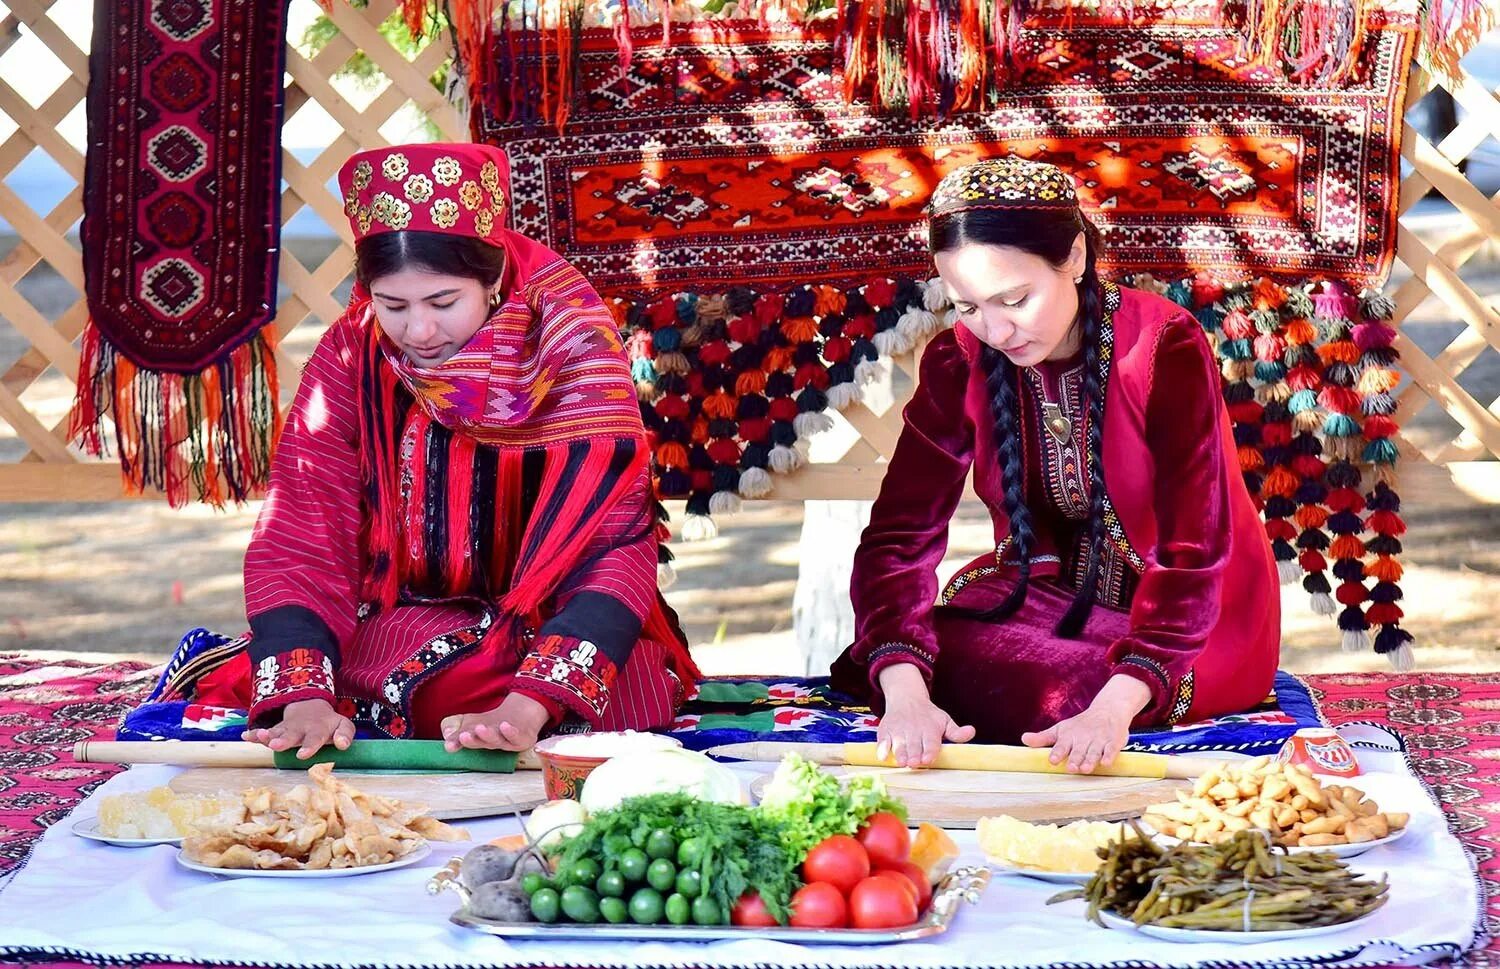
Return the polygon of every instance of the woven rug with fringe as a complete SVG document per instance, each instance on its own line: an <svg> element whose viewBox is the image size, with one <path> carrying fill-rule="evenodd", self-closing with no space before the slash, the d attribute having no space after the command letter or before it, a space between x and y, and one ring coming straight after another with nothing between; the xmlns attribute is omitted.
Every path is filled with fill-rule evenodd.
<svg viewBox="0 0 1500 969"><path fill-rule="evenodd" d="M280 161L286 0L257 3L223 0L104 0L96 4L87 106L89 143L85 169L82 240L89 314L70 433L91 454L105 453L112 435L127 491L162 490L171 503L243 501L266 483L279 419L273 339L280 228Z"/></svg>
<svg viewBox="0 0 1500 969"><path fill-rule="evenodd" d="M1377 649L1401 669L1411 664L1410 637L1401 627L1400 500L1395 488L1393 303L1379 293L1394 256L1401 117L1409 66L1420 35L1458 7L1391 2L1283 7L1279 41L1225 19L1221 3L1193 0L1110 12L1079 4L851 3L804 19L593 25L591 3L555 23L502 18L470 74L474 136L503 146L513 157L514 227L564 253L613 303L628 340L647 426L653 435L659 495L687 500L686 538L713 534L712 516L773 492L773 474L802 466L807 438L833 424L828 412L853 406L881 358L908 351L951 320L925 251L920 210L941 175L976 159L1011 152L1045 159L1070 170L1105 236L1109 274L1172 298L1196 313L1219 352L1245 480L1261 505L1283 581L1301 581L1314 611L1337 619L1345 649Z"/></svg>

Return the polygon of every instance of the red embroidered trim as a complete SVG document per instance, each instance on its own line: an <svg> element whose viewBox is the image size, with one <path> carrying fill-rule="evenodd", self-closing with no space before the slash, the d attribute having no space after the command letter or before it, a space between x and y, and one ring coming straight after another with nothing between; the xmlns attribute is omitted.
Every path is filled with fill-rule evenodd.
<svg viewBox="0 0 1500 969"><path fill-rule="evenodd" d="M298 648L264 658L257 669L255 699L259 702L279 694L296 691L319 690L331 694L333 690L333 667L328 657L319 650L308 648Z"/></svg>
<svg viewBox="0 0 1500 969"><path fill-rule="evenodd" d="M545 691L547 686L559 689L580 702L591 713L591 719L601 718L617 675L616 665L593 642L554 635L538 640L519 666L516 677L529 679L534 688ZM576 708L577 702L566 705Z"/></svg>
<svg viewBox="0 0 1500 969"><path fill-rule="evenodd" d="M253 680L254 693L248 718L254 726L263 714L298 700L321 698L334 702L334 672L331 660L320 650L309 648L296 648L263 658L256 669Z"/></svg>

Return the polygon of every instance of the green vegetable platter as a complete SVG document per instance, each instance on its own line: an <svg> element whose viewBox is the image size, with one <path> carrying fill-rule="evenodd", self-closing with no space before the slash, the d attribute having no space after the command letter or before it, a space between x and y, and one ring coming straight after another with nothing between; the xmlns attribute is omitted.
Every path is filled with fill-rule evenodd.
<svg viewBox="0 0 1500 969"><path fill-rule="evenodd" d="M485 934L520 940L641 941L711 942L753 937L798 944L851 945L882 945L928 939L946 932L963 903L976 903L991 877L988 867L961 867L949 872L934 890L929 910L916 922L902 927L880 929L761 926L656 922L641 925L632 921L582 923L559 919L551 923L532 921L507 921L475 915L469 908L475 893L462 883L460 858L454 858L429 881L429 892L455 891L465 903L449 917L454 924Z"/></svg>
<svg viewBox="0 0 1500 969"><path fill-rule="evenodd" d="M710 798L704 790L671 789L604 801L609 807L592 812L573 802L554 802L527 823L527 835L478 846L437 873L427 885L431 893L454 891L463 902L451 921L482 932L516 938L701 941L753 937L811 943L876 944L925 938L944 932L965 901L976 901L990 878L988 867L948 869L957 853L929 857L929 852L914 852L903 809L875 777L841 781L800 758L788 757L779 767L759 806ZM556 820L555 832L539 822L545 816Z"/></svg>

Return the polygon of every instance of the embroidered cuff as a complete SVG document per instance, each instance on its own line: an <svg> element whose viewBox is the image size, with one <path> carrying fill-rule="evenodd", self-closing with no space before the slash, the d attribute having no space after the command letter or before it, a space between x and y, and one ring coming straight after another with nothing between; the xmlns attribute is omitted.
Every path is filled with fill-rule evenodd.
<svg viewBox="0 0 1500 969"><path fill-rule="evenodd" d="M612 660L591 641L555 635L537 637L530 653L523 658L515 676L514 689L536 698L550 700L598 729L617 675L617 668Z"/></svg>
<svg viewBox="0 0 1500 969"><path fill-rule="evenodd" d="M898 641L888 641L871 648L866 658L870 685L877 705L883 709L884 698L879 678L881 672L888 667L902 663L910 663L918 668L930 690L935 654L910 643Z"/></svg>
<svg viewBox="0 0 1500 969"><path fill-rule="evenodd" d="M260 658L254 673L252 701L248 716L250 728L270 726L279 720L280 711L289 703L311 699L323 699L334 704L334 667L331 659L320 650L309 648L296 648Z"/></svg>
<svg viewBox="0 0 1500 969"><path fill-rule="evenodd" d="M1171 678L1166 668L1156 660L1140 654L1128 654L1120 657L1112 670L1112 674L1121 674L1135 678L1147 686L1151 697L1150 701L1135 719L1135 724L1160 724L1166 711L1167 701L1171 694Z"/></svg>

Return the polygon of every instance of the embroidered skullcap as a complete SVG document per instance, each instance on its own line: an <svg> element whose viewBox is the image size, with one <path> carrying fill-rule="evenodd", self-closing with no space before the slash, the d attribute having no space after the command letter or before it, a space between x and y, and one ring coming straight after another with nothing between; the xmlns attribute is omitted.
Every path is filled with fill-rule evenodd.
<svg viewBox="0 0 1500 969"><path fill-rule="evenodd" d="M1078 199L1073 181L1062 169L1050 164L1013 156L1005 156L980 161L951 172L942 179L932 194L928 209L929 216L935 217L965 210L1042 209L1068 209L1077 207Z"/></svg>

